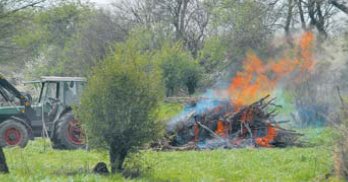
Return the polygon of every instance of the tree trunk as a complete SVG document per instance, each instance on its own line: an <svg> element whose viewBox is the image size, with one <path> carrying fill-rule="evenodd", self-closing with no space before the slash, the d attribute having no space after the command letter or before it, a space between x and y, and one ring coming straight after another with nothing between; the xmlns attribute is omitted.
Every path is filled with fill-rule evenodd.
<svg viewBox="0 0 348 182"><path fill-rule="evenodd" d="M311 28L315 27L318 31L321 39L325 39L327 37L327 33L325 29L325 21L321 10L322 6L321 2L318 2L314 0L310 0L309 2L308 0L308 15L310 19L311 23Z"/></svg>
<svg viewBox="0 0 348 182"><path fill-rule="evenodd" d="M288 0L288 11L286 20L284 30L285 30L286 38L288 43L291 47L293 46L292 39L290 31L290 27L292 19L293 13L293 0Z"/></svg>
<svg viewBox="0 0 348 182"><path fill-rule="evenodd" d="M180 20L181 15L182 1L180 0L178 1L176 1L176 6L174 7L173 18L173 24L175 28L176 39L179 40L182 38L181 25L181 20L180 22L181 18Z"/></svg>
<svg viewBox="0 0 348 182"><path fill-rule="evenodd" d="M180 16L180 30L181 38L186 39L184 38L185 34L185 28L186 24L185 23L185 19L186 15L187 7L189 0L183 0L182 2L182 6Z"/></svg>
<svg viewBox="0 0 348 182"><path fill-rule="evenodd" d="M2 147L0 145L0 173L9 173L9 170L7 165L6 160Z"/></svg>
<svg viewBox="0 0 348 182"><path fill-rule="evenodd" d="M121 173L123 170L123 164L128 152L126 150L122 150L116 149L118 148L113 146L115 145L111 146L110 147L109 153L110 157L111 171L113 174L117 172L117 173Z"/></svg>
<svg viewBox="0 0 348 182"><path fill-rule="evenodd" d="M321 7L322 9L322 3L320 2L316 2L316 6L317 16L318 18L316 26L321 36L325 39L327 37L327 33L325 29L325 19L322 12Z"/></svg>
<svg viewBox="0 0 348 182"><path fill-rule="evenodd" d="M312 30L316 24L315 11L315 1L313 0L309 0L307 3L308 15L310 19L310 28L308 29Z"/></svg>
<svg viewBox="0 0 348 182"><path fill-rule="evenodd" d="M111 171L113 174L117 172L121 172L117 170L117 169L119 165L119 155L116 149L112 146L110 146L109 155L110 155L110 159Z"/></svg>
<svg viewBox="0 0 348 182"><path fill-rule="evenodd" d="M287 36L290 35L290 26L292 18L293 6L293 0L288 0L288 9L287 16L284 29L285 29L285 32Z"/></svg>
<svg viewBox="0 0 348 182"><path fill-rule="evenodd" d="M302 7L302 0L297 0L297 3L299 11L300 18L301 24L303 30L307 31L306 24L304 16L303 8Z"/></svg>

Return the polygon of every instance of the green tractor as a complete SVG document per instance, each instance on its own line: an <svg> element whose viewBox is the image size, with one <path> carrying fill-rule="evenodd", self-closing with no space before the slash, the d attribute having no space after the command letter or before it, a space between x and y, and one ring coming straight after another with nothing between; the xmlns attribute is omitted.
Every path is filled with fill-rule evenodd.
<svg viewBox="0 0 348 182"><path fill-rule="evenodd" d="M32 99L31 94L25 94L20 92L2 76L0 74L0 145L4 147L7 146L16 146L25 147L30 139L31 141L36 137L40 137L45 136L51 139L53 147L59 149L76 149L85 147L85 136L80 126L79 121L74 117L71 106L79 104L79 98L86 84L86 79L81 77L42 77L37 81L26 82L35 85L39 88L39 94L37 99Z"/></svg>

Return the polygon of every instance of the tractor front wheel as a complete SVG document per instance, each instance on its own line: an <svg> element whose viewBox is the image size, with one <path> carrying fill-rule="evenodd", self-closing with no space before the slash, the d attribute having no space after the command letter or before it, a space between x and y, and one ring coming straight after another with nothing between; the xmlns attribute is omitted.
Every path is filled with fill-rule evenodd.
<svg viewBox="0 0 348 182"><path fill-rule="evenodd" d="M57 122L54 133L53 143L53 147L57 149L74 149L85 148L85 135L81 128L79 121L75 119L72 112L70 111L62 116Z"/></svg>
<svg viewBox="0 0 348 182"><path fill-rule="evenodd" d="M21 123L15 120L11 119L5 121L0 124L0 145L3 147L9 147L18 146L24 148L27 144L29 140L28 131L26 127Z"/></svg>

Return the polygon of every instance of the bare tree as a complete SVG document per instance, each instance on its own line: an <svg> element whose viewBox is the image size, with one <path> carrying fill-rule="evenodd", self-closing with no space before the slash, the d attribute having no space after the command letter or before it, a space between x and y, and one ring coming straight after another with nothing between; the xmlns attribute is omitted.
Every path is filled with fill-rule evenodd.
<svg viewBox="0 0 348 182"><path fill-rule="evenodd" d="M288 5L287 9L288 7L287 15L286 19L285 26L284 28L287 39L287 42L292 46L293 46L292 41L290 30L291 21L293 18L293 9L295 4L294 0L288 0Z"/></svg>
<svg viewBox="0 0 348 182"><path fill-rule="evenodd" d="M307 3L308 15L310 19L310 26L315 26L319 33L325 37L327 37L327 32L325 28L325 18L323 12L323 1L312 0L308 0Z"/></svg>
<svg viewBox="0 0 348 182"><path fill-rule="evenodd" d="M296 0L297 2L298 12L301 24L302 29L304 30L308 29L307 28L305 20L305 17L303 9L302 0Z"/></svg>
<svg viewBox="0 0 348 182"><path fill-rule="evenodd" d="M0 19L3 18L5 18L21 10L23 10L32 7L40 7L42 3L46 1L47 0L0 0Z"/></svg>
<svg viewBox="0 0 348 182"><path fill-rule="evenodd" d="M328 32L333 25L332 22L333 18L337 13L337 11L332 4L325 0L288 0L288 4L285 6L289 9L286 17L285 28L287 36L290 30L289 24L293 24L295 27L299 23L302 29L305 31L316 29L321 37L325 39L328 35ZM294 7L296 3L297 8Z"/></svg>
<svg viewBox="0 0 348 182"><path fill-rule="evenodd" d="M150 29L158 22L164 17L161 17L162 12L158 12L159 9L156 0L133 0L127 1L123 0L123 1L117 3L113 3L113 5L116 9L116 13L118 17L119 17L129 24L134 26L135 25L139 24L144 26Z"/></svg>
<svg viewBox="0 0 348 182"><path fill-rule="evenodd" d="M268 46L269 41L276 29L279 28L279 21L282 14L280 12L285 9L280 9L280 4L273 0L271 1L234 1L221 1L213 8L212 21L210 29L214 29L218 36L222 36L229 46L228 54L235 58L235 61L241 60L249 49L259 51Z"/></svg>
<svg viewBox="0 0 348 182"><path fill-rule="evenodd" d="M74 35L73 39L68 43L72 46L70 49L64 52L63 57L66 57L70 60L66 66L66 73L77 75L83 75L83 76L87 74L86 70L88 70L92 67L96 65L98 61L103 60L108 53L112 50L112 48L116 42L122 42L127 38L129 30L128 26L123 26L122 22L118 21L118 18L108 12L101 10L99 10L94 13L90 15L88 21L81 27L79 27L79 32Z"/></svg>
<svg viewBox="0 0 348 182"><path fill-rule="evenodd" d="M329 0L330 5L331 4L345 13L348 14L348 7L344 4L340 2L339 2L336 0Z"/></svg>
<svg viewBox="0 0 348 182"><path fill-rule="evenodd" d="M134 0L115 4L115 7L121 12L123 17L133 23L142 25L148 28L152 28L159 24L166 26L165 31L173 32L174 36L173 38L178 41L183 41L185 45L195 58L198 54L198 50L202 47L206 34L206 30L209 20L209 15L203 0Z"/></svg>

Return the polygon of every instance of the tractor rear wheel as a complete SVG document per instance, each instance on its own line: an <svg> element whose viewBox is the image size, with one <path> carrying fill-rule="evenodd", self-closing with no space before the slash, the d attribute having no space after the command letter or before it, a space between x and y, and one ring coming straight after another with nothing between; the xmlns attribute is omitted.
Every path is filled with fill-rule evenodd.
<svg viewBox="0 0 348 182"><path fill-rule="evenodd" d="M29 140L28 130L27 130L26 126L19 122L15 120L11 119L5 121L0 124L0 145L3 147L11 147L18 146L24 148L27 144Z"/></svg>
<svg viewBox="0 0 348 182"><path fill-rule="evenodd" d="M53 143L53 148L60 149L77 149L84 148L86 147L85 142L85 135L81 128L79 121L75 119L72 112L70 111L62 116L57 122L54 133L54 137L52 141Z"/></svg>

